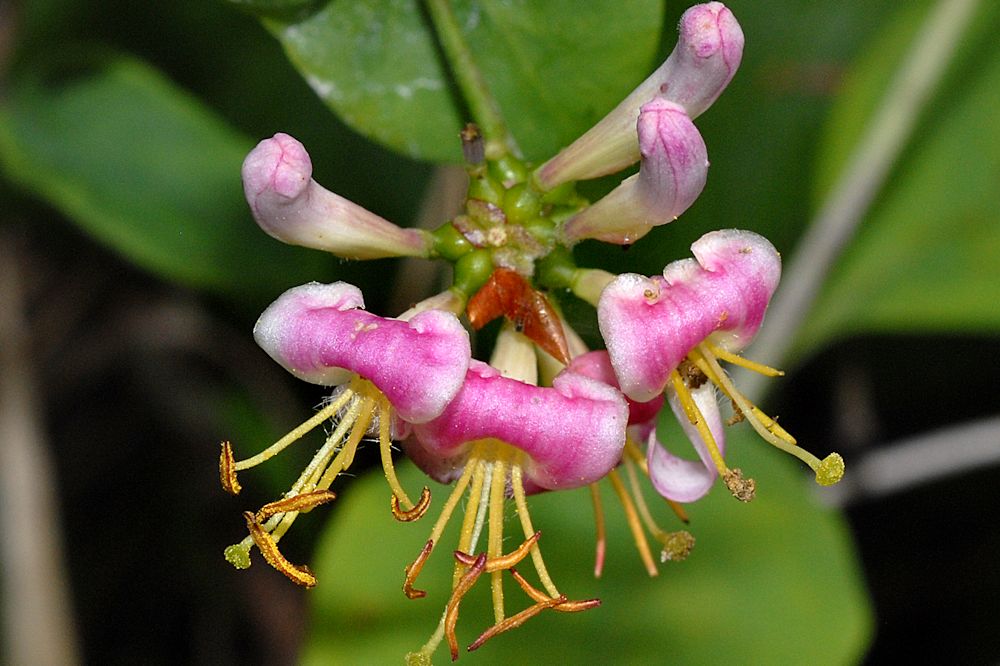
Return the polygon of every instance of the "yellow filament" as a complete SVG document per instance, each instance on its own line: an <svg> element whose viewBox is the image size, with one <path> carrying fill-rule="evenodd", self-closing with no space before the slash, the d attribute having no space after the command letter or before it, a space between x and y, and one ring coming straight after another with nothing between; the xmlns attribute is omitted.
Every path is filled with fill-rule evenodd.
<svg viewBox="0 0 1000 666"><path fill-rule="evenodd" d="M396 496L404 511L410 511L415 506L402 487L395 472L391 456L391 413L388 400L385 396L380 394L378 399L379 417L379 436L381 461L385 478L390 487L392 493Z"/></svg>
<svg viewBox="0 0 1000 666"><path fill-rule="evenodd" d="M626 515L627 523L634 539L641 558L649 576L657 576L658 572L653 558L635 506L616 470L611 470L608 475L610 482L622 505Z"/></svg>
<svg viewBox="0 0 1000 666"><path fill-rule="evenodd" d="M355 394L348 388L334 400L325 406L312 417L295 428L265 450L250 458L235 463L234 470L239 471L251 468L268 460L311 431L326 420L336 414L350 399Z"/></svg>
<svg viewBox="0 0 1000 666"><path fill-rule="evenodd" d="M518 515L526 540L536 532L531 522L524 491L521 466L517 463L513 463L511 469L511 483ZM539 546L535 543L531 549L532 560L544 588L551 597L561 596L547 571Z"/></svg>
<svg viewBox="0 0 1000 666"><path fill-rule="evenodd" d="M505 465L502 460L498 460L493 463L493 470L490 490L489 505L489 526L487 554L488 558L498 558L502 556L504 494L506 483L506 474ZM504 610L504 597L502 583L502 571L495 571L491 574L491 586L495 618L496 623L503 621L505 615Z"/></svg>
<svg viewBox="0 0 1000 666"><path fill-rule="evenodd" d="M811 467L814 471L818 469L821 461L814 455L797 446L794 439L788 441L767 427L761 420L758 415L763 413L749 402L736 388L713 355L703 344L699 344L688 356L706 376L728 396L739 408L755 431L766 441L778 448L797 457ZM777 425L773 420L767 417L770 424ZM780 432L789 437L782 428Z"/></svg>
<svg viewBox="0 0 1000 666"><path fill-rule="evenodd" d="M594 574L595 578L600 578L602 574L606 548L606 538L605 519L600 497L600 491L599 484L595 482L589 485L594 512L595 524L595 537L596 545Z"/></svg>
<svg viewBox="0 0 1000 666"><path fill-rule="evenodd" d="M703 415L695 403L688 389L676 369L670 375L671 381L686 415L691 424L696 427L720 475L725 476L729 471L709 427Z"/></svg>
<svg viewBox="0 0 1000 666"><path fill-rule="evenodd" d="M464 470L451 494L445 503L439 516L431 532L429 539L436 545L439 541L444 529L448 522L464 491L472 478L473 472L476 466L475 461L469 461L466 465Z"/></svg>
<svg viewBox="0 0 1000 666"><path fill-rule="evenodd" d="M707 341L702 344L718 358L727 362L768 377L778 377L784 375L784 371L750 360L726 350L721 347Z"/></svg>
<svg viewBox="0 0 1000 666"><path fill-rule="evenodd" d="M370 396L364 398L357 419L352 428L350 436L341 450L333 460L317 484L317 488L322 489L329 488L333 481L340 472L350 467L353 462L360 441L365 434L372 419L375 400Z"/></svg>
<svg viewBox="0 0 1000 666"><path fill-rule="evenodd" d="M459 538L458 550L468 553L473 539L473 531L477 516L486 474L486 464L480 459L470 457L468 465L473 463L475 467L469 492L469 500L465 510ZM453 588L457 583L466 567L456 563L453 579Z"/></svg>

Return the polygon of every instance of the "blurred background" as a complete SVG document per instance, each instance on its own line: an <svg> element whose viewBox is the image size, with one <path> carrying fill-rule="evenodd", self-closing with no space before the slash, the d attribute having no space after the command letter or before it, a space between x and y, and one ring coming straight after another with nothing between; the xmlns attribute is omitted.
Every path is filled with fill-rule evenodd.
<svg viewBox="0 0 1000 666"><path fill-rule="evenodd" d="M366 99L325 104L306 80L391 83L395 42L336 69L330 35L365 34L361 21L424 20L414 2L263 0L158 3L0 0L0 508L3 628L0 651L7 663L376 663L419 646L434 627L437 606L406 605L397 580L426 535L392 534L376 472L337 482L342 499L301 519L281 545L288 558L316 569L321 587L305 593L262 564L237 572L220 555L246 531L239 512L280 495L310 455L306 445L246 477L244 495L231 499L218 487L217 442L229 438L242 453L258 451L309 415L323 393L288 376L254 345L250 331L259 312L286 288L311 280L346 279L363 287L368 310L392 316L438 286L433 270L393 261L350 263L273 241L256 227L242 198L239 163L256 141L283 130L308 146L318 182L400 224L438 226L462 200L464 172L439 160L460 158L457 147L433 138L454 120ZM1000 156L1000 8L990 1L731 0L747 38L742 69L714 107L698 120L713 162L705 192L687 214L627 250L593 243L578 247L579 264L654 274L709 229L740 226L767 235L786 259L783 291L807 270L795 258L825 246L833 261L812 304L770 314L768 347L748 356L782 364L788 374L754 391L811 452L844 454L848 477L834 489L818 491L801 468L758 442L738 443L737 460L754 466L760 498L747 508L716 492L693 508L691 530L700 541L690 560L647 580L622 525L612 526L605 578L591 579L593 529L588 495L537 498L548 553L582 596L602 596L599 613L536 619L514 640L499 639L465 661L557 658L627 662L882 663L889 658L996 664L1000 539L991 510L1000 499L993 477L1000 459ZM588 86L521 120L528 157L541 160L596 121L670 52L685 2L596 3L591 16L567 3L455 2L510 118L539 102L516 65ZM855 152L894 132L877 124L880 105L896 90L914 117L858 212L859 226L832 240L806 231L847 207L828 208L844 181L866 164ZM508 52L486 37L522 30L543 48ZM598 339L592 310L566 303L574 324L590 342ZM432 137L424 143L388 130L394 118L409 118ZM611 177L584 188L593 197L615 186ZM917 61L915 83L899 76ZM912 96L924 71L928 91Z"/></svg>

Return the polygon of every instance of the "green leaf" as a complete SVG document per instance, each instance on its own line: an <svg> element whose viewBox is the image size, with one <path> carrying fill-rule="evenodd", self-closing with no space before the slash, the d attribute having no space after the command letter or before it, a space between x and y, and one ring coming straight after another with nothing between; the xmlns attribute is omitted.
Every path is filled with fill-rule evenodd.
<svg viewBox="0 0 1000 666"><path fill-rule="evenodd" d="M588 3L585 12L573 0L554 0L542 3L463 0L453 4L464 35L515 136L528 158L537 159L552 155L601 117L651 71L662 21L662 3L654 0L621 3L608 1ZM329 2L312 15L300 20L267 19L266 23L284 45L289 57L320 97L354 129L408 155L431 161L459 161L461 156L458 132L468 119L457 105L457 94L442 63L431 28L417 0L360 0L349 2Z"/></svg>
<svg viewBox="0 0 1000 666"><path fill-rule="evenodd" d="M920 125L882 193L831 276L798 342L800 351L837 337L866 332L995 332L1000 329L1000 311L992 305L1000 299L1000 217L1000 127L994 118L1000 103L1000 53L994 37L1000 26L1000 7L985 2L944 81L943 88L928 105ZM830 119L820 182L828 184L863 130L863 121L885 91L886 81L927 13L909 8L900 21L891 25L860 61Z"/></svg>
<svg viewBox="0 0 1000 666"><path fill-rule="evenodd" d="M862 654L871 631L871 617L846 528L836 512L817 505L805 476L792 462L739 428L731 440L732 461L757 478L759 495L751 504L740 504L719 486L706 499L689 506L696 546L686 562L664 564L658 578L649 578L640 563L620 509L607 482L601 485L608 526L608 557L603 578L593 579L594 527L588 489L548 493L528 498L535 530L542 530L541 549L557 587L572 599L601 597L601 607L577 614L543 613L519 628L493 639L472 656L463 650L492 620L487 582L483 581L462 604L458 633L464 659L503 663L854 663ZM450 591L451 551L458 540L447 531L416 583L429 593L425 599L407 600L401 592L404 567L418 554L450 489L434 485L432 509L420 523L395 522L388 513L388 489L380 474L371 474L348 485L341 494L340 505L311 562L320 582L312 594L314 615L304 663L399 663L406 652L418 649L434 630ZM504 582L509 615L531 604L509 577ZM508 505L505 550L511 550L522 539L513 508ZM427 481L408 463L401 471L403 486L416 490ZM679 527L661 501L650 505L670 530ZM441 646L435 656L437 662L448 662L447 644ZM533 568L527 561L518 570L536 582ZM461 522L461 508L451 522Z"/></svg>
<svg viewBox="0 0 1000 666"><path fill-rule="evenodd" d="M91 234L146 269L179 283L233 295L273 296L285 287L329 274L326 256L282 245L258 230L244 201L240 179L241 162L253 145L152 69L137 61L119 57L96 67L83 66L20 82L0 109L0 162L7 177L49 202Z"/></svg>

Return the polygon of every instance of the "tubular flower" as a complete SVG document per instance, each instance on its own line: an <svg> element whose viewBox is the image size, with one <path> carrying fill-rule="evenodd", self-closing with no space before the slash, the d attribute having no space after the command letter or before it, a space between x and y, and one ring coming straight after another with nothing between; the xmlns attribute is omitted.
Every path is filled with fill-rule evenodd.
<svg viewBox="0 0 1000 666"><path fill-rule="evenodd" d="M562 238L569 244L585 238L594 238L610 243L630 244L642 237L653 227L673 221L693 203L705 185L708 165L707 152L703 139L682 106L662 98L655 98L641 107L637 124L641 161L639 173L626 179L608 195L569 219L561 229Z"/></svg>
<svg viewBox="0 0 1000 666"><path fill-rule="evenodd" d="M469 336L453 314L433 309L415 313L408 321L378 317L363 310L361 291L345 282L331 284L311 283L285 291L260 317L253 332L259 345L277 362L302 380L335 388L328 402L318 413L263 452L237 463L228 442L224 444L220 465L224 487L234 495L240 490L235 473L266 461L328 419L332 429L325 442L284 498L246 516L251 536L226 550L226 558L238 568L249 566L249 549L256 544L268 562L297 582L308 587L316 582L306 568L287 563L275 546L300 512L334 498L329 489L334 479L351 465L361 439L367 435L378 437L385 476L391 488L393 513L401 520L413 520L426 510L430 497L426 487L416 503L409 498L396 479L390 452L391 439L413 424L436 418L460 390L470 361Z"/></svg>
<svg viewBox="0 0 1000 666"><path fill-rule="evenodd" d="M633 400L646 400L665 391L675 411L684 415L697 449L704 448L733 495L746 502L754 496L754 482L726 465L715 432L721 432L713 390L704 388L708 381L732 401L738 419L746 419L764 440L800 458L813 469L821 486L838 482L843 473L843 459L836 453L821 461L796 445L795 439L741 394L718 363L720 359L772 376L782 373L744 359L737 354L752 341L763 320L765 311L780 277L780 255L765 238L748 231L727 230L708 233L691 246L695 258L671 262L659 276L649 278L634 274L619 275L605 287L598 305L598 322L622 391ZM668 457L652 452L649 457L650 475L659 480L654 484L673 493L686 484Z"/></svg>
<svg viewBox="0 0 1000 666"><path fill-rule="evenodd" d="M640 157L639 139L635 133L636 120L644 104L657 97L680 106L692 121L710 107L732 79L741 62L744 43L743 32L731 11L718 1L692 6L682 16L678 25L679 36L677 44L666 61L596 125L550 160L537 169L535 177L543 189L552 189L565 182L594 178L619 171L636 162Z"/></svg>
<svg viewBox="0 0 1000 666"><path fill-rule="evenodd" d="M452 595L437 631L418 654L428 659L442 638L447 638L453 659L459 654L455 629L460 601L481 573L490 572L496 623L468 647L475 650L488 639L521 623L512 621L527 612L533 614L547 608L563 611L585 610L599 604L598 600L570 601L558 591L546 569L537 543L540 535L532 525L525 497L533 492L574 488L591 483L605 476L620 460L628 417L624 396L608 385L571 372L557 375L551 387L534 386L537 371L531 342L507 325L501 332L491 365L472 361L463 388L438 418L412 426L412 436L404 443L408 455L431 476L443 482L458 481L418 559L408 567L404 590L411 599L425 595L412 587L416 577L439 540L452 511L464 494L469 495L456 557L458 561ZM526 541L509 556L502 553L504 507L507 498L513 499ZM501 573L507 569L534 603L528 610L506 617ZM544 592L534 588L511 567L530 554ZM474 554L484 522L488 527L486 550L478 557Z"/></svg>
<svg viewBox="0 0 1000 666"><path fill-rule="evenodd" d="M254 217L260 227L271 236L286 243L324 250L347 259L371 259L400 256L430 256L431 238L422 230L401 228L321 186L312 177L312 164L309 154L301 143L287 134L279 133L260 142L246 157L242 169L244 191Z"/></svg>

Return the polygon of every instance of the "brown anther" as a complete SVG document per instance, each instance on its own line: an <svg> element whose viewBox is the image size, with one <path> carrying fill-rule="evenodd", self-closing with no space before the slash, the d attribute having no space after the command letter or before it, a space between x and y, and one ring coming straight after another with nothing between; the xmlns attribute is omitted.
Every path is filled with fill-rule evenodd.
<svg viewBox="0 0 1000 666"><path fill-rule="evenodd" d="M695 544L695 539L691 533L685 530L678 531L665 534L661 540L664 547L661 553L661 562L672 561L683 561L689 556Z"/></svg>
<svg viewBox="0 0 1000 666"><path fill-rule="evenodd" d="M305 513L318 506L334 500L337 496L334 492L327 490L317 490L312 492L302 493L266 504L256 512L256 522L260 523L277 514L291 512Z"/></svg>
<svg viewBox="0 0 1000 666"><path fill-rule="evenodd" d="M723 479L727 487L735 498L743 502L748 502L755 498L755 481L751 478L743 478L741 468L733 468L723 475Z"/></svg>
<svg viewBox="0 0 1000 666"><path fill-rule="evenodd" d="M425 544L417 558L410 564L405 567L405 577L403 587L404 594L410 599L414 599L421 598L426 596L426 591L415 589L413 585L416 579L430 555L434 546L433 540L428 540Z"/></svg>
<svg viewBox="0 0 1000 666"><path fill-rule="evenodd" d="M553 606L553 609L562 612L579 612L599 606L602 602L597 598L573 601L563 601ZM518 573L516 569L512 568L509 571L524 592L535 602L543 602L552 600L553 599L533 586ZM565 595L559 595L564 599Z"/></svg>
<svg viewBox="0 0 1000 666"><path fill-rule="evenodd" d="M708 379L706 375L693 363L686 358L678 367L678 371L682 378L686 387L692 390L700 388Z"/></svg>
<svg viewBox="0 0 1000 666"><path fill-rule="evenodd" d="M308 588L314 587L318 581L315 576L306 566L292 564L281 554L276 543L271 535L261 526L252 512L243 512L251 537L265 559L271 566L299 585Z"/></svg>
<svg viewBox="0 0 1000 666"><path fill-rule="evenodd" d="M518 627L531 618L548 608L552 608L566 602L566 598L563 594L558 597L539 602L518 613L495 624L480 635L467 649L470 652L477 649L490 639L502 633Z"/></svg>
<svg viewBox="0 0 1000 666"><path fill-rule="evenodd" d="M539 540L541 532L537 530L531 537L527 539L517 548L509 554L487 559L485 568L485 572L490 573L509 569L516 565L526 557L530 552L531 547ZM461 564L468 566L472 566L476 560L475 556L456 550L454 554L455 559Z"/></svg>
<svg viewBox="0 0 1000 666"><path fill-rule="evenodd" d="M523 334L564 365L568 365L570 360L568 346L559 316L543 294L531 287L527 280L515 271L508 268L497 268L483 286L469 300L466 310L473 328L477 330L502 315L511 321Z"/></svg>
<svg viewBox="0 0 1000 666"><path fill-rule="evenodd" d="M238 482L236 474L234 458L231 445L229 441L222 441L221 446L220 462L219 464L220 470L221 484L225 492L235 496L241 492L241 486Z"/></svg>
<svg viewBox="0 0 1000 666"><path fill-rule="evenodd" d="M487 557L485 553L481 553L476 559L474 563L459 579L453 590L446 607L444 623L445 635L449 645L452 661L458 660L459 649L455 630L459 615L459 606L463 597L473 586L484 571Z"/></svg>
<svg viewBox="0 0 1000 666"><path fill-rule="evenodd" d="M431 492L429 488L425 486L421 491L421 495L414 507L407 511L403 511L400 507L399 498L393 493L390 500L390 505L393 516L397 521L404 522L412 522L421 518L429 508L431 500Z"/></svg>

